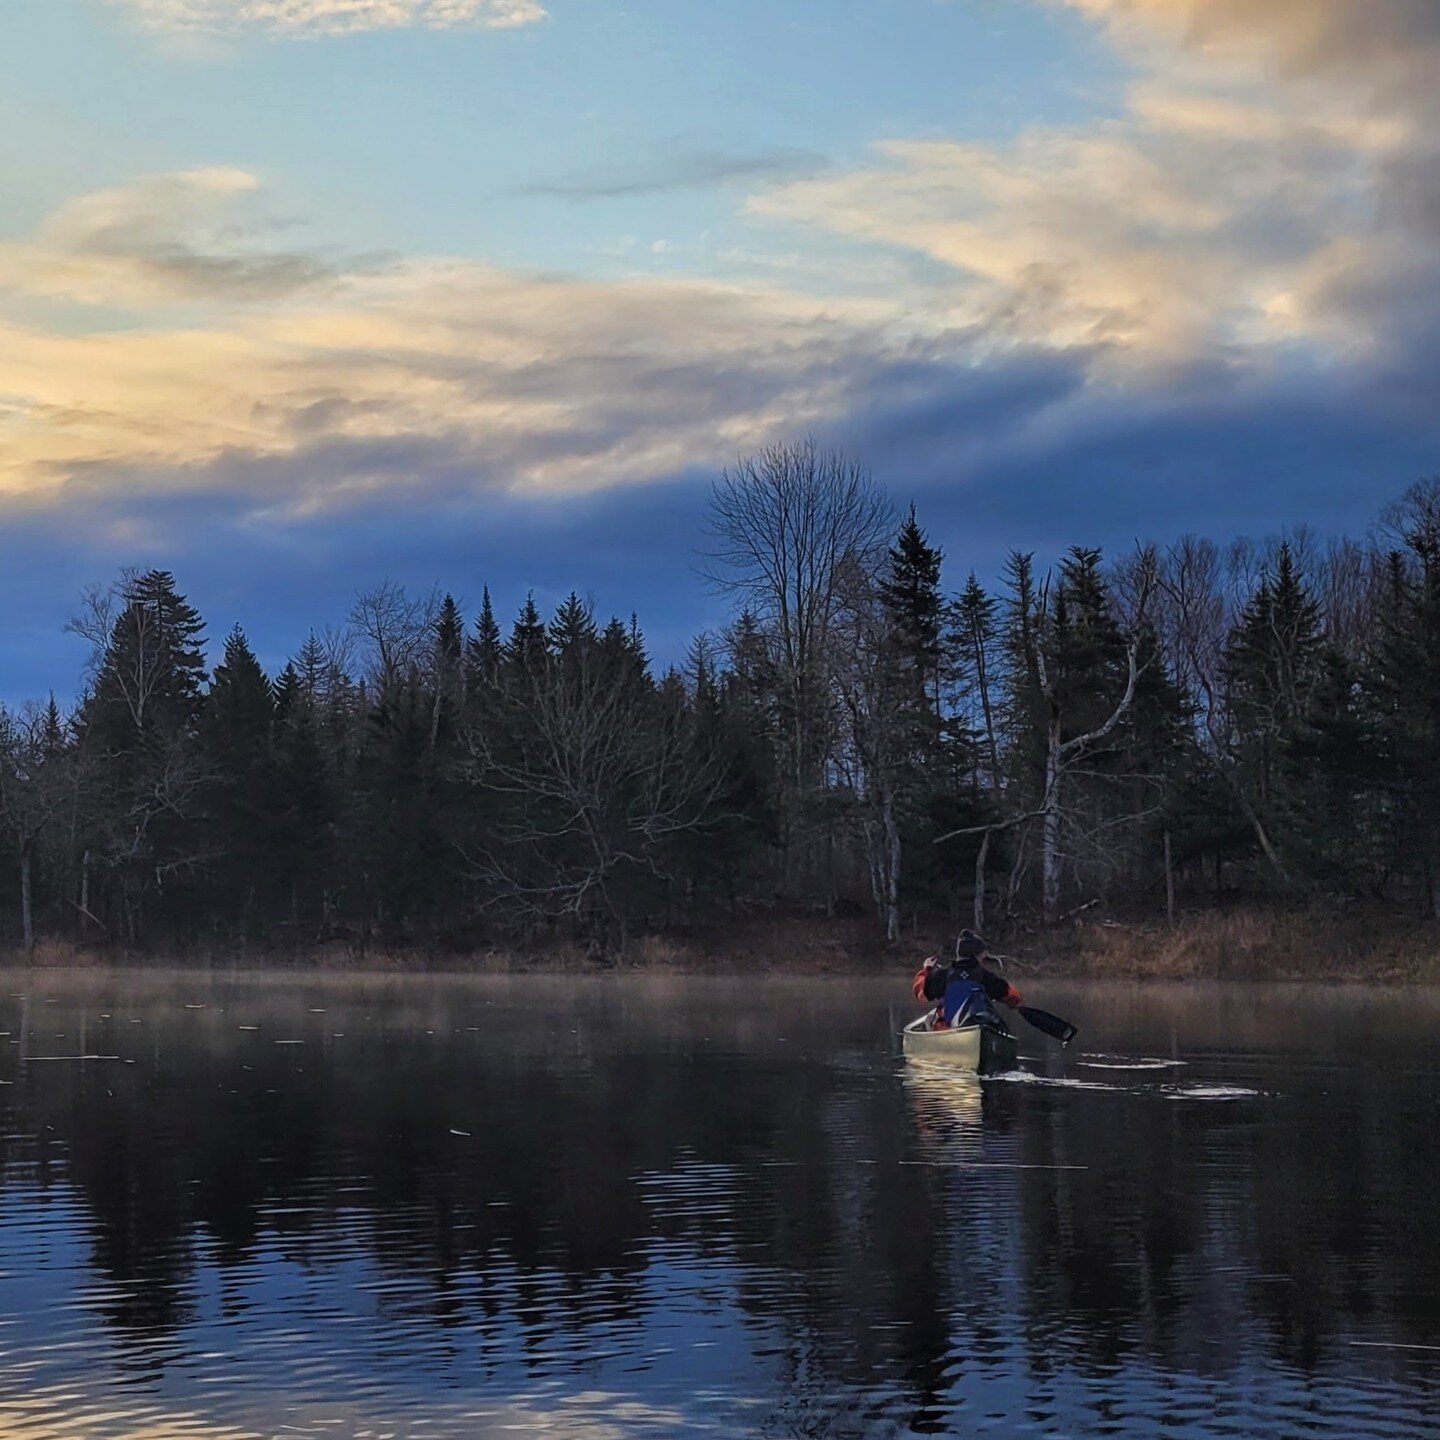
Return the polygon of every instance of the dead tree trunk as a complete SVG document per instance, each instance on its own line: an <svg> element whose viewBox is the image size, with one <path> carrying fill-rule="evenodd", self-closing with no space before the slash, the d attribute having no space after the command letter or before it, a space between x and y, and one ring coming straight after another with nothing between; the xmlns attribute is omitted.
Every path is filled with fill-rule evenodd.
<svg viewBox="0 0 1440 1440"><path fill-rule="evenodd" d="M1047 733L1042 840L1042 914L1047 923L1053 920L1058 908L1061 885L1061 826L1062 808L1063 746L1061 738L1061 718L1058 706L1052 698Z"/></svg>
<svg viewBox="0 0 1440 1440"><path fill-rule="evenodd" d="M977 834L982 837L975 865L974 928L978 934L984 934L985 914L985 881L988 852L993 835L1013 828L1025 826L1030 821L1045 815L1046 811L1041 809L988 825L964 828L946 833L935 838L931 843L938 844L958 837Z"/></svg>
<svg viewBox="0 0 1440 1440"><path fill-rule="evenodd" d="M978 935L984 935L985 914L986 863L994 828L987 828L984 832L978 852L975 867L973 910L973 928Z"/></svg>
<svg viewBox="0 0 1440 1440"><path fill-rule="evenodd" d="M1056 919L1061 890L1063 789L1066 765L1111 734L1128 712L1134 699L1140 670L1139 645L1152 578L1147 561L1142 571L1141 586L1126 646L1127 678L1125 691L1107 719L1093 730L1066 740L1062 740L1063 706L1052 681L1043 643L1035 646L1041 691L1048 708L1044 806L1045 818L1042 836L1042 916L1047 925Z"/></svg>
<svg viewBox="0 0 1440 1440"><path fill-rule="evenodd" d="M26 843L21 846L19 855L20 875L20 891L23 945L27 954L33 952L35 945L32 904L32 855L30 843Z"/></svg>
<svg viewBox="0 0 1440 1440"><path fill-rule="evenodd" d="M1171 838L1170 832L1167 828L1164 833L1164 858L1168 924L1173 930L1175 923L1175 893Z"/></svg>
<svg viewBox="0 0 1440 1440"><path fill-rule="evenodd" d="M901 839L895 812L894 791L887 785L882 788L881 801L883 833L883 906L887 940L894 941L900 938L899 890L901 859Z"/></svg>

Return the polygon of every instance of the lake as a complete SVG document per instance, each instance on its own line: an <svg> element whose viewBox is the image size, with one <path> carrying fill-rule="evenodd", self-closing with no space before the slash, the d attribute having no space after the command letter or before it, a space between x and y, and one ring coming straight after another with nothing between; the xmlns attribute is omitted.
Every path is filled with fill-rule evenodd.
<svg viewBox="0 0 1440 1440"><path fill-rule="evenodd" d="M7 972L0 976L0 1430L5 1437L250 1437L895 1437L1436 1437L1440 1398L1440 995L1313 988L1077 986L1022 977L1028 998L1082 1026L1068 1052L1023 1026L1021 1071L985 1081L906 1067L894 1031L915 1014L905 973L872 980L385 978Z"/></svg>

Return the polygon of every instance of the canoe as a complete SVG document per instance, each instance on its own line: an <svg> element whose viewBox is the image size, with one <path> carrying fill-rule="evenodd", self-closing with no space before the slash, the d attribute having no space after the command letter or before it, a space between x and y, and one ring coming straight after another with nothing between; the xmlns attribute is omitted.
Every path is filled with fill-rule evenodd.
<svg viewBox="0 0 1440 1440"><path fill-rule="evenodd" d="M928 1014L905 1026L902 1032L902 1050L907 1059L945 1064L983 1074L1013 1068L1018 1058L1018 1045L1014 1036L1004 1029L988 1024L965 1025L946 1030L932 1030Z"/></svg>

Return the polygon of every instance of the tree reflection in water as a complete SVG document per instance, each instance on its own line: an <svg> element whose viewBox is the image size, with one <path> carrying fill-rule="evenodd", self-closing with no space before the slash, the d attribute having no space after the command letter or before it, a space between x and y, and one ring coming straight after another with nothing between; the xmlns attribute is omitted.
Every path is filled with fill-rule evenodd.
<svg viewBox="0 0 1440 1440"><path fill-rule="evenodd" d="M367 1424L421 1412L460 1435L534 1403L593 1427L638 1404L618 1433L725 1423L726 1433L860 1435L912 1432L1290 1434L1315 1407L1362 1430L1371 1406L1397 1435L1421 1435L1437 1400L1440 1352L1378 1347L1440 1345L1440 1239L1432 1227L1437 1056L1434 1000L1342 1002L1292 992L1280 1006L1257 994L1076 992L1088 1031L1115 1053L1185 1058L1184 1068L1128 1071L1026 1046L1064 1085L991 1082L909 1067L893 1054L893 985L666 982L27 978L0 1010L13 1041L0 1100L0 1313L0 1378L95 1405L111 1389L176 1400L216 1426L352 1403ZM1184 1099L1206 1080L1263 1092L1233 1104ZM34 1056L81 1054L120 1060L36 1062Z"/></svg>

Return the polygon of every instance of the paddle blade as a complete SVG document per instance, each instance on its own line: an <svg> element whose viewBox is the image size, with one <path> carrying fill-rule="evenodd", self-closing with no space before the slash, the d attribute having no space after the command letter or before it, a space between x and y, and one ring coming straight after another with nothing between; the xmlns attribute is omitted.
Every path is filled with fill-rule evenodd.
<svg viewBox="0 0 1440 1440"><path fill-rule="evenodd" d="M1048 1012L1030 1006L1021 1006L1018 1013L1031 1025L1066 1045L1070 1043L1079 1032L1076 1026Z"/></svg>

